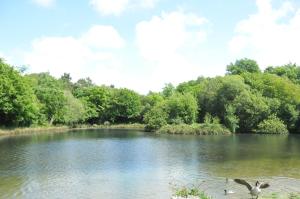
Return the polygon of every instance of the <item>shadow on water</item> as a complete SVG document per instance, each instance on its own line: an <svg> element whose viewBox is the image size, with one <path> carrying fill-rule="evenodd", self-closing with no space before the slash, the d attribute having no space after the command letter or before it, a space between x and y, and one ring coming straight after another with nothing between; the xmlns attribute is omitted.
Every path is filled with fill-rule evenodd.
<svg viewBox="0 0 300 199"><path fill-rule="evenodd" d="M207 189L213 191L223 183L225 178L244 177L251 180L258 178L278 181L280 176L294 178L293 184L299 183L300 175L300 136L293 135L287 136L238 135L230 136L215 136L155 135L132 130L84 130L73 132L54 134L39 134L28 136L8 137L0 140L0 196L7 198L13 198L21 196L23 198L55 198L59 197L70 198L147 198L152 199L169 198L172 193L171 183L196 184L203 180L207 181ZM223 189L218 192L218 198L223 191Z"/></svg>

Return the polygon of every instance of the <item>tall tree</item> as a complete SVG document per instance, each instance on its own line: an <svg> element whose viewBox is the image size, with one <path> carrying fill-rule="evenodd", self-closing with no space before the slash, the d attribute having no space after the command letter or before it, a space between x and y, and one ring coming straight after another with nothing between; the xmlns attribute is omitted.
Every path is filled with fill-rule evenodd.
<svg viewBox="0 0 300 199"><path fill-rule="evenodd" d="M8 126L15 125L27 126L36 123L38 119L37 119L39 108L37 100L29 83L27 79L20 75L21 74L11 66L7 64L0 58L0 119L0 125Z"/></svg>
<svg viewBox="0 0 300 199"><path fill-rule="evenodd" d="M229 64L227 67L227 74L236 75L238 75L246 72L253 73L257 73L261 72L257 63L255 60L250 60L252 59L243 58L245 59L236 60L236 62L234 63Z"/></svg>

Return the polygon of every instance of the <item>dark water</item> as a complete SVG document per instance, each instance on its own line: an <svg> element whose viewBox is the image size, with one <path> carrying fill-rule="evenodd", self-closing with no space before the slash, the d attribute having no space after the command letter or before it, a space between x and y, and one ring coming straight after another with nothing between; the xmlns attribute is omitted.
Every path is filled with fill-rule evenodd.
<svg viewBox="0 0 300 199"><path fill-rule="evenodd" d="M94 130L92 131L81 131L58 134L44 134L4 138L0 139L0 198L108 198L132 198L167 199L171 197L175 187L180 186L198 186L217 198L224 198L223 191L227 186L234 189L241 189L241 194L247 193L245 188L235 184L231 185L225 184L225 178L243 177L249 180L263 179L273 183L269 192L278 191L282 192L300 190L300 136L269 136L247 135L223 136L191 136L151 135L142 132L126 130Z"/></svg>

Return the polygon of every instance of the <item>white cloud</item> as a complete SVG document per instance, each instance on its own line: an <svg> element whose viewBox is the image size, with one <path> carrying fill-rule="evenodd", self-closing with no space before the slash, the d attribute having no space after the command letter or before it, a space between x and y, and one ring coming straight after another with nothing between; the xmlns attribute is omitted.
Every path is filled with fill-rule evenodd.
<svg viewBox="0 0 300 199"><path fill-rule="evenodd" d="M229 43L229 48L233 56L238 57L247 57L256 59L261 66L264 67L271 65L280 65L291 61L300 63L299 50L300 52L300 9L295 9L289 1L285 1L279 8L273 8L271 0L256 0L256 4L258 9L257 13L251 15L246 19L239 22L236 26L235 35Z"/></svg>
<svg viewBox="0 0 300 199"><path fill-rule="evenodd" d="M124 46L124 41L115 29L110 26L101 26L97 25L90 28L91 29L78 38L70 37L44 37L36 39L32 42L32 50L23 54L23 63L29 65L29 72L44 72L48 71L51 74L57 77L61 76L65 72L70 72L72 77L76 80L84 77L91 76L95 82L103 84L111 84L117 81L118 75L120 72L120 64L118 61L118 49Z"/></svg>
<svg viewBox="0 0 300 199"><path fill-rule="evenodd" d="M54 5L55 1L56 0L33 0L33 2L40 6L45 7L50 7Z"/></svg>
<svg viewBox="0 0 300 199"><path fill-rule="evenodd" d="M199 45L206 40L206 31L203 30L202 25L208 21L204 18L193 14L176 11L177 12L166 13L162 13L161 16L154 16L150 21L142 21L136 25L136 43L140 54L148 63L152 64L153 69L149 75L149 79L155 89L161 88L164 83L170 82L176 84L196 77L201 74L200 71L199 62L191 58L192 54L197 52Z"/></svg>
<svg viewBox="0 0 300 199"><path fill-rule="evenodd" d="M205 26L207 20L194 14L177 11L176 12L164 13L159 16L154 16L147 21L142 21L136 25L136 37L134 45L129 44L132 41L125 41L114 27L97 25L93 26L78 37L69 36L67 37L43 37L32 40L31 50L24 51L17 59L21 63L29 66L28 73L48 72L55 77L59 77L65 72L70 73L74 81L80 78L89 77L97 84L104 84L108 85L113 84L117 87L126 87L146 94L149 90L158 91L168 82L175 84L196 78L200 75L206 75L206 71L213 71L215 68L207 68L203 67L205 56L201 48L202 44L205 44L207 32Z"/></svg>
<svg viewBox="0 0 300 199"><path fill-rule="evenodd" d="M152 8L158 0L90 0L90 5L96 9L100 14L105 15L115 15L117 16L124 12L126 10L132 8Z"/></svg>
<svg viewBox="0 0 300 199"><path fill-rule="evenodd" d="M96 25L98 26L93 26L88 32L84 33L81 39L82 42L89 46L97 48L120 48L124 46L124 41L116 30L111 26L104 26Z"/></svg>

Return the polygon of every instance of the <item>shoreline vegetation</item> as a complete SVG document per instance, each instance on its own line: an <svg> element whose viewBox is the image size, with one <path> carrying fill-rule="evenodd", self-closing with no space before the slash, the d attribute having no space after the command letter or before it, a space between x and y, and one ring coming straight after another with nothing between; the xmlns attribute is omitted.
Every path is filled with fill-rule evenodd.
<svg viewBox="0 0 300 199"><path fill-rule="evenodd" d="M213 199L212 197L207 194L203 191L197 188L190 188L182 187L184 188L179 188L175 190L175 194L172 197L172 199ZM277 193L273 192L275 193L264 194L259 197L259 198L264 199L300 199L300 193L287 193L283 194L281 193Z"/></svg>
<svg viewBox="0 0 300 199"><path fill-rule="evenodd" d="M46 126L32 127L18 128L20 127L14 128L0 128L0 136L20 135L29 134L48 132L59 133L69 131L85 130L100 129L131 129L136 130L147 131L146 124L134 123L132 124L116 124L88 125L66 126ZM173 134L196 135L228 135L232 134L228 129L223 126L219 124L199 124L195 123L190 125L185 124L169 125L162 126L160 129L151 132L149 131L147 132L158 134Z"/></svg>
<svg viewBox="0 0 300 199"><path fill-rule="evenodd" d="M38 133L44 133L42 132L49 133L47 132L56 133L61 133L69 131L91 130L96 129L129 129L140 130L144 130L145 126L146 125L135 123L133 124L126 124L100 125L80 125L72 127L73 126L42 126L38 127L12 128L0 128L0 136L7 136L22 135Z"/></svg>
<svg viewBox="0 0 300 199"><path fill-rule="evenodd" d="M271 66L262 71L254 60L243 58L227 65L227 72L224 76L210 77L199 77L195 80L183 82L176 86L169 83L159 92L153 92L143 95L126 88L117 88L113 85L97 85L89 78L84 78L73 82L70 73L65 73L59 78L54 77L47 73L24 74L24 70L10 65L0 58L0 130L0 134L18 134L22 132L39 131L61 131L73 129L112 127L118 124L130 125L134 123L144 124L146 131L159 133L205 135L215 135L235 133L277 134L300 133L300 66L291 63L281 66Z"/></svg>

